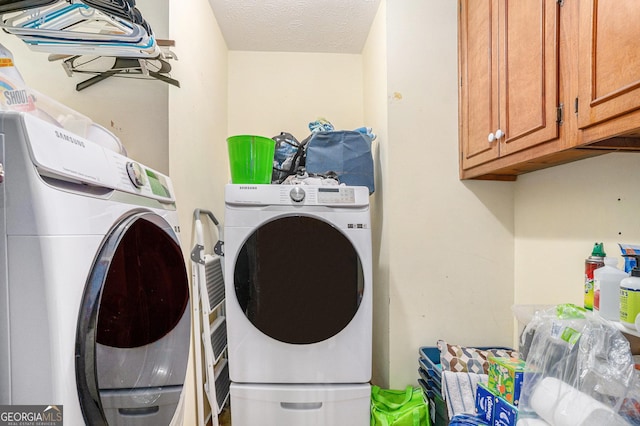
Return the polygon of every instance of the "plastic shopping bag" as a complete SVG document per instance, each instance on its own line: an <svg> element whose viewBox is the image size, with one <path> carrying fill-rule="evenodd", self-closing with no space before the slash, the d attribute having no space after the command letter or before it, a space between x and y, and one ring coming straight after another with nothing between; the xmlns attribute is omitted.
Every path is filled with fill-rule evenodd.
<svg viewBox="0 0 640 426"><path fill-rule="evenodd" d="M428 407L423 398L421 388L409 386L404 390L382 389L376 385L372 386L371 405L371 426L431 426Z"/></svg>

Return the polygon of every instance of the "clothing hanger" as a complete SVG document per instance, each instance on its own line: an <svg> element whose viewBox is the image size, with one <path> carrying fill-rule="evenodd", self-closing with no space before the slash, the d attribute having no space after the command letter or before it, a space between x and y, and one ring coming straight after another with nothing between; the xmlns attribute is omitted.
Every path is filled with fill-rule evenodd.
<svg viewBox="0 0 640 426"><path fill-rule="evenodd" d="M67 6L36 10L36 13L25 13L2 20L1 26L7 32L22 37L29 37L31 41L36 38L41 38L47 40L67 40L83 42L88 41L108 42L141 43L145 36L149 36L148 30L139 25L109 16L97 10L80 3L76 3Z"/></svg>
<svg viewBox="0 0 640 426"><path fill-rule="evenodd" d="M130 2L126 0L82 0L82 2L94 8L102 11L108 14L129 20L135 23L142 24L142 14L135 7L135 2Z"/></svg>
<svg viewBox="0 0 640 426"><path fill-rule="evenodd" d="M89 74L94 74L94 76L77 84L75 90L80 91L108 78L113 77L145 78L156 79L180 88L180 82L166 75L171 71L171 65L166 60L158 58L151 60L119 57L113 58L108 58L113 60L110 68L105 70L104 67L91 68L92 63L102 58L96 58L77 56L67 58L63 62L63 66L69 75L75 72Z"/></svg>
<svg viewBox="0 0 640 426"><path fill-rule="evenodd" d="M60 2L55 5L23 12L16 15L7 17L3 15L0 27L9 33L18 36L33 50L59 54L80 55L93 55L100 54L107 56L151 58L161 54L149 25L145 27L104 13L81 3Z"/></svg>
<svg viewBox="0 0 640 426"><path fill-rule="evenodd" d="M6 32L18 37L29 46L31 50L50 53L49 60L63 60L63 66L68 75L75 73L94 74L91 78L76 84L76 90L80 91L108 78L113 77L156 79L180 87L179 82L169 76L172 67L167 60L178 58L166 47L174 45L172 41L156 40L151 28L135 5L135 0L22 0L13 2L23 5L27 2L34 6L29 9L2 9L3 3L9 0L0 0L0 27ZM95 58L102 58L110 63L98 64Z"/></svg>
<svg viewBox="0 0 640 426"><path fill-rule="evenodd" d="M48 40L41 38L37 38L21 37L24 42L28 44L31 50L64 55L97 55L119 57L146 58L156 58L162 53L153 37L149 38L138 44L118 43L109 43L78 41L74 42L69 40Z"/></svg>

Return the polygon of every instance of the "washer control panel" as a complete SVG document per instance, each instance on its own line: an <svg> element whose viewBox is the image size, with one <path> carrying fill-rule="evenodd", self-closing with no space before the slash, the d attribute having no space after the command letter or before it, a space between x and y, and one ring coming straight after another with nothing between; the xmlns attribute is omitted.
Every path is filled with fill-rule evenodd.
<svg viewBox="0 0 640 426"><path fill-rule="evenodd" d="M21 114L33 163L41 175L71 182L108 188L156 199L162 202L174 202L172 183L169 177L105 147L53 125L29 114ZM18 115L12 119L19 120Z"/></svg>

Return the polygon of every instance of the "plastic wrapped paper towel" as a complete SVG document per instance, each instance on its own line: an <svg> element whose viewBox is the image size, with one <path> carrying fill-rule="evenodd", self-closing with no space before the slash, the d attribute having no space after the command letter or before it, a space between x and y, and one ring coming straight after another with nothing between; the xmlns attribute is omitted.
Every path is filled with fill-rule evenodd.
<svg viewBox="0 0 640 426"><path fill-rule="evenodd" d="M560 305L546 310L537 312L524 333L531 342L526 357L527 366L519 408L522 413L533 412L553 426L613 426L630 424L618 414L635 385L634 365L628 341L613 324L574 305Z"/></svg>
<svg viewBox="0 0 640 426"><path fill-rule="evenodd" d="M556 426L574 426L578 425L589 426L600 426L604 425L615 426L624 426L628 423L615 413L611 408L560 380L552 377L545 377L536 386L530 400L530 406L537 414L550 424Z"/></svg>

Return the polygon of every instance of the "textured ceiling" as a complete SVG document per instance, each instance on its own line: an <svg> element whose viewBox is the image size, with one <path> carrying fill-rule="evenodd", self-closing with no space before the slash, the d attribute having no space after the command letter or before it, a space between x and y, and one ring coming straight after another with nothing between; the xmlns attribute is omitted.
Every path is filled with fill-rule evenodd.
<svg viewBox="0 0 640 426"><path fill-rule="evenodd" d="M208 0L227 44L228 50L251 51L347 53L361 53L380 2L380 0Z"/></svg>

